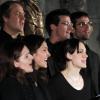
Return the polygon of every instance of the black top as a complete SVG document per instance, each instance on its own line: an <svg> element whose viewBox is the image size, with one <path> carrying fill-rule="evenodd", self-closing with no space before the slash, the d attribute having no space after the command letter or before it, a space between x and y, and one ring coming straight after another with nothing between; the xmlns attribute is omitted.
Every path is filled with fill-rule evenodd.
<svg viewBox="0 0 100 100"><path fill-rule="evenodd" d="M11 75L3 80L0 84L0 100L50 100L49 95L47 93L46 88L44 88L40 85L34 80L33 81L32 74L31 72L30 74L26 74L25 79L26 77L27 83L28 84L24 83L20 83L16 78L14 75Z"/></svg>
<svg viewBox="0 0 100 100"><path fill-rule="evenodd" d="M90 74L90 77L92 81L92 86L93 90L92 95L95 96L99 94L100 94L100 56L89 48L90 47L86 45L87 52L88 56L87 61L87 68L86 69L89 76Z"/></svg>
<svg viewBox="0 0 100 100"><path fill-rule="evenodd" d="M88 78L84 77L84 86L82 90L77 90L72 87L63 76L60 72L59 74L58 74L52 78L48 86L50 93L53 99L54 100L89 100L91 97L91 92L90 94L91 89L90 86L91 88L90 84L90 80Z"/></svg>
<svg viewBox="0 0 100 100"><path fill-rule="evenodd" d="M3 29L1 29L0 32L0 45L1 47L4 43L11 42L14 40L16 40L10 36L7 32L3 31ZM17 38L20 38L22 36L18 35Z"/></svg>
<svg viewBox="0 0 100 100"><path fill-rule="evenodd" d="M53 56L54 50L53 52L55 45L56 44L51 43L49 39L50 38L46 39L46 41L48 48L49 53L50 51L51 56Z"/></svg>
<svg viewBox="0 0 100 100"><path fill-rule="evenodd" d="M3 43L10 41L13 39L10 35L1 29L0 32L0 45Z"/></svg>
<svg viewBox="0 0 100 100"><path fill-rule="evenodd" d="M55 74L59 72L59 68L57 67L60 67L59 63L55 61L54 57L56 53L56 51L54 50L61 48L60 47L60 45L56 47L56 43L54 44L50 42L49 38L45 40L47 41L46 42L48 47L48 51L50 52L51 56L49 57L47 62L48 62L47 72L49 77L50 78L54 76ZM55 48L56 48L57 49L55 49Z"/></svg>
<svg viewBox="0 0 100 100"><path fill-rule="evenodd" d="M100 82L100 56L96 53L90 49L88 45L86 45L87 52L88 56L87 61L87 66L86 70L91 79L92 83L92 87L93 89L92 94L94 97L100 94L100 84L99 86ZM48 61L48 71L50 78L55 75L55 74L59 72L59 67L60 67L57 61L56 63L54 58L50 58ZM47 39L47 43L49 48L49 52L50 50L53 54L54 53L55 45L52 44L49 40L50 39Z"/></svg>

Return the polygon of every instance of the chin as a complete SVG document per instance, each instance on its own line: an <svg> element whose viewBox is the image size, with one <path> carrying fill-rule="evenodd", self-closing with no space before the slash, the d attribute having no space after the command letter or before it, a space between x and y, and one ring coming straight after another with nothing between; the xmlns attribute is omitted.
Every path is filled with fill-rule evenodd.
<svg viewBox="0 0 100 100"><path fill-rule="evenodd" d="M43 64L39 66L41 67L39 68L47 68L47 64Z"/></svg>
<svg viewBox="0 0 100 100"><path fill-rule="evenodd" d="M81 68L87 68L87 66L85 65Z"/></svg>
<svg viewBox="0 0 100 100"><path fill-rule="evenodd" d="M47 65L44 65L44 68L47 68Z"/></svg>

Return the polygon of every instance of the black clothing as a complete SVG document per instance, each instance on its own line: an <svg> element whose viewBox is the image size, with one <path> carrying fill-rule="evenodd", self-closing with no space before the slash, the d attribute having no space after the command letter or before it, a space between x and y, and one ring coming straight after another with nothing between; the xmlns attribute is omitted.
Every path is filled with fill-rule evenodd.
<svg viewBox="0 0 100 100"><path fill-rule="evenodd" d="M11 75L6 78L1 82L0 87L0 100L49 100L49 96L48 98L49 95L45 92L48 91L44 88L33 79L34 75L33 73L29 73L31 74L26 74L25 79L27 80L23 83L21 83L16 79L15 75Z"/></svg>
<svg viewBox="0 0 100 100"><path fill-rule="evenodd" d="M100 58L98 54L97 54L93 51L86 45L87 52L88 56L87 61L87 66L86 70L92 81L92 86L93 90L92 94L94 97L100 94ZM60 62L55 61L57 60L53 58L51 59L49 59L48 62L48 71L50 78L55 75L55 74L59 72L59 66L60 68L59 63ZM48 38L47 43L50 51L52 51L52 53L55 53L54 49L56 48L54 46L56 45L52 45L49 40ZM59 48L61 49L63 49L59 47L61 46L59 46L58 50Z"/></svg>
<svg viewBox="0 0 100 100"><path fill-rule="evenodd" d="M54 44L51 43L49 39L50 38L46 39L46 41L48 48L49 53L50 51L51 56L49 57L47 63L48 61L47 73L49 77L50 78L54 76L55 74L59 72L58 66L59 67L61 66L57 63L59 62L56 62L54 58L56 53L55 48L58 49L61 47L59 46L56 47L56 43Z"/></svg>
<svg viewBox="0 0 100 100"><path fill-rule="evenodd" d="M51 79L49 84L48 87L50 93L53 99L54 100L89 100L91 97L91 91L90 93L91 89L90 82L89 78L85 76L83 77L84 81L84 85L83 89L79 90L74 89L68 82L60 72L59 74L58 74Z"/></svg>
<svg viewBox="0 0 100 100"><path fill-rule="evenodd" d="M3 43L8 42L14 39L7 33L1 29L0 34L0 45Z"/></svg>
<svg viewBox="0 0 100 100"><path fill-rule="evenodd" d="M87 66L86 70L87 68L87 72L90 76L92 81L92 87L94 90L93 95L94 93L94 96L98 95L100 92L100 87L99 89L100 81L100 77L99 79L100 75L99 71L100 69L100 59L98 54L97 54L93 51L86 45L87 52L88 56L87 61Z"/></svg>
<svg viewBox="0 0 100 100"><path fill-rule="evenodd" d="M6 43L8 42L12 42L14 39L6 32L2 30L4 29L1 29L0 32L0 46L1 46ZM18 35L17 38L20 38L22 36Z"/></svg>
<svg viewBox="0 0 100 100"><path fill-rule="evenodd" d="M46 41L48 48L49 53L50 51L50 53L52 57L54 53L53 49L54 51L55 44L52 44L49 39L50 38L46 39Z"/></svg>

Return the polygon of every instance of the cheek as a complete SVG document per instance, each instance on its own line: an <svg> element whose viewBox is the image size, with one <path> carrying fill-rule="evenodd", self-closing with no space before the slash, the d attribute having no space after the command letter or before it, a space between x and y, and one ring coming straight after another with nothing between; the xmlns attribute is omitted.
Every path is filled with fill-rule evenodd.
<svg viewBox="0 0 100 100"><path fill-rule="evenodd" d="M69 28L65 27L62 27L61 26L60 31L64 32Z"/></svg>
<svg viewBox="0 0 100 100"><path fill-rule="evenodd" d="M75 64L76 65L81 63L80 58L79 57L75 57L72 61L74 65Z"/></svg>
<svg viewBox="0 0 100 100"><path fill-rule="evenodd" d="M36 55L34 59L33 59L37 65L38 64L40 63L42 58L41 55Z"/></svg>

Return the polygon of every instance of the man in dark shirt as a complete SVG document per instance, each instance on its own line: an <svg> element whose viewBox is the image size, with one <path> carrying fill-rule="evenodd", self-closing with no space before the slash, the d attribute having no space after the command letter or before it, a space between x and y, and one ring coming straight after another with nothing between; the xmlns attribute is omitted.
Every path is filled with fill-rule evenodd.
<svg viewBox="0 0 100 100"><path fill-rule="evenodd" d="M0 35L0 45L1 45L6 42L10 42L9 41L14 39L18 37L17 36L20 34L23 34L24 20L25 22L24 12L23 7L20 2L16 1L7 1L3 3L0 7L0 26L1 24L0 28L1 26Z"/></svg>
<svg viewBox="0 0 100 100"><path fill-rule="evenodd" d="M58 70L58 66L56 65L54 60L51 58L54 56L55 44L60 41L62 41L66 39L70 38L70 34L72 29L72 24L70 18L70 12L68 10L64 9L57 9L52 11L46 15L45 26L49 36L50 37L46 39L47 45L48 45L48 49L51 54L51 56L48 60L48 72L50 77L51 77L56 74L57 70Z"/></svg>

